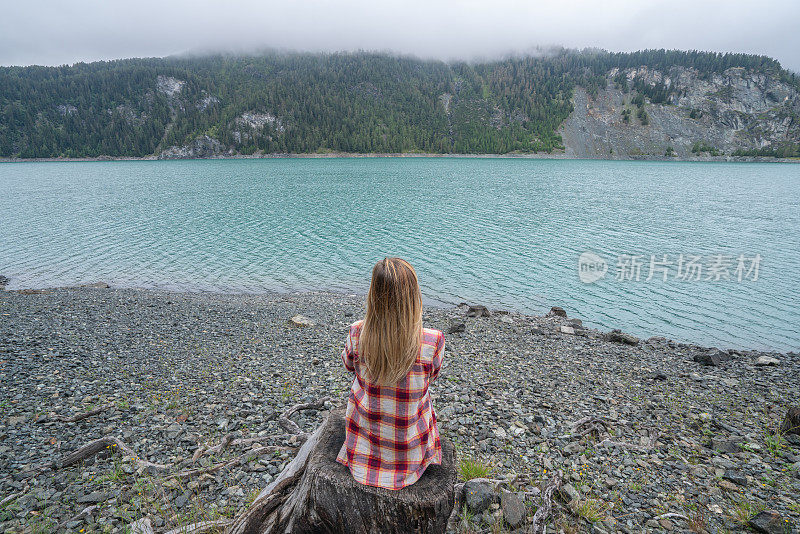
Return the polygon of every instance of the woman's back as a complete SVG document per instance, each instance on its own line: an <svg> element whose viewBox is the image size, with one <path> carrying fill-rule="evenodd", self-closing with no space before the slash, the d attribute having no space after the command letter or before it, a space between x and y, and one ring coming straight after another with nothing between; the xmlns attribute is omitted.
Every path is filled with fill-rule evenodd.
<svg viewBox="0 0 800 534"><path fill-rule="evenodd" d="M391 489L400 489L417 481L428 465L441 463L441 444L429 392L429 383L439 375L444 351L444 337L441 331L423 328L417 356L404 378L391 385L376 385L369 379L370 375L358 347L365 321L358 321L351 326L342 358L346 368L355 374L348 401L346 416L347 422L346 439L336 460L348 467L356 480L364 484Z"/></svg>

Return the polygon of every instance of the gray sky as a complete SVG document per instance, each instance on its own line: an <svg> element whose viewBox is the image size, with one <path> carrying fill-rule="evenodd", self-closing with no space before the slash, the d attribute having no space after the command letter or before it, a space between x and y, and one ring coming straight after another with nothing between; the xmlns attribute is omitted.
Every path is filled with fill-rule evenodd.
<svg viewBox="0 0 800 534"><path fill-rule="evenodd" d="M116 58L162 56L191 51L247 51L265 47L305 50L382 50L443 59L491 58L511 52L527 52L538 46L599 47L620 52L645 48L671 48L758 53L775 57L787 68L800 72L800 1L796 0L590 0L529 1L513 0L233 0L229 1L189 0L1 0L0 7L0 65L45 64L49 65Z"/></svg>

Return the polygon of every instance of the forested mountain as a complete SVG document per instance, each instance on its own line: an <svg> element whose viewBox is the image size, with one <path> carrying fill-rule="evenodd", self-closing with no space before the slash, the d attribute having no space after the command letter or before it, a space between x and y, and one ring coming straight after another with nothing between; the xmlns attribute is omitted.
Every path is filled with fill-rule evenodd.
<svg viewBox="0 0 800 534"><path fill-rule="evenodd" d="M698 148L695 154L708 154L710 149L785 156L797 155L800 138L800 79L766 56L654 50L631 53L557 50L547 55L514 58L485 63L447 63L369 53L308 54L302 53L267 53L256 56L173 57L161 59L134 59L56 67L0 67L0 156L25 158L121 156L202 157L231 154L340 152L363 153L429 152L438 153L578 152L563 142L578 97L582 114L616 91L602 111L609 115L603 123L624 133L625 127L649 132L654 152L665 152L657 126L649 123L655 107L673 107L677 117L699 125L674 144ZM756 84L763 103L742 111L737 108L737 83ZM711 147L702 131L719 125L722 147ZM730 129L726 126L727 101L741 117ZM766 112L779 125L764 129L762 123ZM603 145L587 156L614 150ZM671 135L664 132L664 144L672 143Z"/></svg>

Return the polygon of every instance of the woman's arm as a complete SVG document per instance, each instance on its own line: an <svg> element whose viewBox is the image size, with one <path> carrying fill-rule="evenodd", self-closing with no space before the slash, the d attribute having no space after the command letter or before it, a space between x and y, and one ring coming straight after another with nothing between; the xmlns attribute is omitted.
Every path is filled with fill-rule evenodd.
<svg viewBox="0 0 800 534"><path fill-rule="evenodd" d="M444 334L441 332L439 332L439 336L437 342L437 346L434 355L432 359L431 381L437 378L439 374L444 354L445 344Z"/></svg>
<svg viewBox="0 0 800 534"><path fill-rule="evenodd" d="M354 363L355 358L354 349L354 345L353 336L355 327L353 324L350 328L346 342L345 347L341 355L343 363L346 369L350 372L355 372L355 367Z"/></svg>

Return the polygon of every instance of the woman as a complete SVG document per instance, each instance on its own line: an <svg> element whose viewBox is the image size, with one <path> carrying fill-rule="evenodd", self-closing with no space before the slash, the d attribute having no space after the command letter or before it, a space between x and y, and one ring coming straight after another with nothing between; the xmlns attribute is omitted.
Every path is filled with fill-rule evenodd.
<svg viewBox="0 0 800 534"><path fill-rule="evenodd" d="M342 359L347 370L355 374L346 411L346 438L336 460L348 467L354 478L362 484L396 490L411 485L419 479L430 464L441 464L441 448L439 434L428 388L440 371L444 349L444 335L438 330L423 328L421 295L416 273L409 263L399 258L385 258L375 265L367 298L365 319L351 325Z"/></svg>

